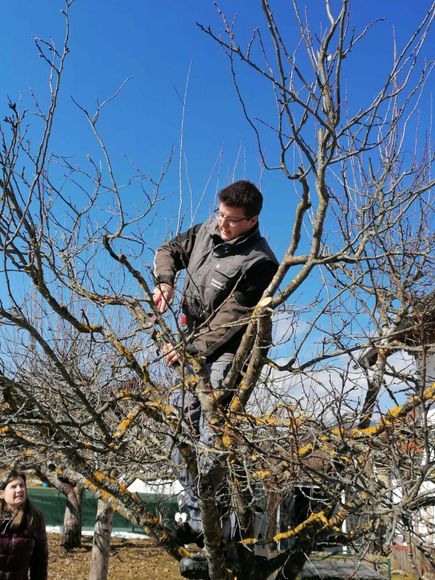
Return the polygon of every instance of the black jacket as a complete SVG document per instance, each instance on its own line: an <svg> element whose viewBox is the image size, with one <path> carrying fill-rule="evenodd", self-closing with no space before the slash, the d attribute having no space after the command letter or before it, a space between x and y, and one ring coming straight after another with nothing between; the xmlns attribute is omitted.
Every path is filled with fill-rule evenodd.
<svg viewBox="0 0 435 580"><path fill-rule="evenodd" d="M37 511L37 519L31 527L27 526L26 521L16 529L11 529L10 521L5 513L0 520L0 580L41 580L47 580L48 556L47 538L44 519L43 515Z"/></svg>
<svg viewBox="0 0 435 580"><path fill-rule="evenodd" d="M195 335L188 351L202 353L210 362L225 352L236 352L252 309L257 303L276 272L278 263L272 251L266 241L260 234L258 226L236 239L226 242L221 239L216 219L209 219L161 246L157 251L155 257L155 271L156 283L163 282L173 285L177 271L186 269L182 303L183 311L186 316L187 330Z"/></svg>

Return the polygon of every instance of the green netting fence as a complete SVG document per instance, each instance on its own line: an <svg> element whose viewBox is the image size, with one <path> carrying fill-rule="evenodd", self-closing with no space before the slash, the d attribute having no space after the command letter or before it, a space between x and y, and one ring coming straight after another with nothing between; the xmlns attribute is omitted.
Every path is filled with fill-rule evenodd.
<svg viewBox="0 0 435 580"><path fill-rule="evenodd" d="M28 488L28 494L30 499L37 509L43 513L46 521L47 526L62 526L63 522L66 503L66 496L54 489L42 487L43 488ZM166 496L158 494L141 494L139 495L146 505L148 511L155 515L161 513L168 517L172 518L178 509L175 496ZM97 508L97 499L94 493L85 490L83 497L82 510L83 525L82 528L85 531L93 530L94 526ZM114 511L113 522L113 531L143 533L143 529L135 527L126 519Z"/></svg>

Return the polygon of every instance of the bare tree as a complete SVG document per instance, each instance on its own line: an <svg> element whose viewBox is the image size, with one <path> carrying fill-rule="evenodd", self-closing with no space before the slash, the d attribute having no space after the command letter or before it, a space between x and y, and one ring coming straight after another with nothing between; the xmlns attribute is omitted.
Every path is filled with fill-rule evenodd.
<svg viewBox="0 0 435 580"><path fill-rule="evenodd" d="M48 464L37 461L33 466L33 468L40 479L64 495L66 499L63 526L61 537L61 544L67 551L81 546L82 522L82 510L83 486L77 484L76 482L64 477L57 477L53 464ZM26 467L31 467L32 463L27 460Z"/></svg>
<svg viewBox="0 0 435 580"><path fill-rule="evenodd" d="M434 505L433 495L425 486L434 476L434 436L429 417L435 394L410 364L399 368L390 354L404 348L423 357L431 349L430 309L423 307L431 281L430 139L416 133L409 151L409 127L422 101L431 63L421 63L420 54L434 15L433 5L406 46L394 48L393 64L377 94L355 108L344 90L345 66L371 29L352 30L349 1L343 0L337 11L325 0L326 26L317 35L294 1L290 23L278 22L268 1L262 0L265 23L254 30L246 49L239 44L234 22L219 10L223 32L200 26L225 51L244 116L254 132L265 170L282 173L284 184L297 201L294 215L289 217L290 242L276 275L252 314L225 386L235 392L227 410L212 389L202 360L185 354L185 363L170 377L161 362L160 346L168 341L182 349L189 337L178 336L178 300L166 318L154 309L150 293L152 252L147 237L153 225L167 164L155 179L139 173L120 189L115 168L99 129L103 111L118 91L91 112L79 104L101 148L101 161L90 158L86 169L50 152L50 139L68 47L68 15L72 2L65 4L66 34L62 52L38 40L37 48L50 67L50 107L40 112L45 124L41 141L34 147L25 138L24 114L12 101L2 129L0 235L2 285L6 294L0 303L2 415L0 430L6 447L32 451L51 461L59 474L99 493L102 501L148 531L178 560L187 553L124 484L136 472L146 480L172 477L171 446L184 444L187 467L195 478L204 452L216 455L216 470L197 479L210 578L240 577L261 579L277 571L277 578L295 578L315 548L328 542L343 542L363 561L369 551L381 555L391 544L397 529L407 533L416 548L431 558L429 534L414 526L419 510ZM188 424L167 402L175 382L187 389L194 389L214 431L213 450L202 448ZM271 86L277 119L252 116L239 77L239 64ZM264 535L258 525L297 489L303 500L297 517L282 530L272 517ZM232 545L223 545L218 504L238 522ZM125 192L134 187L144 193L145 207L132 213ZM276 161L269 161L263 143L265 131L276 135ZM289 45L282 28L290 25L298 42ZM414 329L414 344L404 341L404 330ZM363 354L374 353L374 367ZM287 539L288 548L275 549ZM101 211L102 198L109 210Z"/></svg>

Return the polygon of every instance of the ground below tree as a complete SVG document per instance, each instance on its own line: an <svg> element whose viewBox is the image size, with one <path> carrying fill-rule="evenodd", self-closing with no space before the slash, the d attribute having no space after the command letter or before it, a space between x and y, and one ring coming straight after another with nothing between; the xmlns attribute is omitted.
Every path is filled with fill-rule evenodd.
<svg viewBox="0 0 435 580"><path fill-rule="evenodd" d="M114 537L111 544L111 553L108 580L182 580L177 562L151 540L118 538ZM89 575L90 559L92 544L92 538L87 536L82 537L82 547L68 552L61 547L59 534L49 534L49 580L88 580ZM396 574L392 573L391 580L417 580L417 576L400 573Z"/></svg>
<svg viewBox="0 0 435 580"><path fill-rule="evenodd" d="M109 572L109 580L182 580L179 571L179 564L173 559L167 555L165 551L150 540L117 538L112 538ZM60 536L56 534L49 534L49 570L48 579L53 580L88 580L92 542L92 537L82 537L82 547L69 552L65 551L60 544Z"/></svg>

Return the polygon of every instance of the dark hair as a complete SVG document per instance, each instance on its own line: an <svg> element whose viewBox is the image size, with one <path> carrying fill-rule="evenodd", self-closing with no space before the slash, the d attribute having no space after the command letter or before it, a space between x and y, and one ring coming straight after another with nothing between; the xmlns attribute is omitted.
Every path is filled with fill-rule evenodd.
<svg viewBox="0 0 435 580"><path fill-rule="evenodd" d="M40 522L40 515L27 498L25 504L13 514L10 523L12 529L22 528L25 531L32 534ZM10 482L19 477L26 483L26 474L18 469L14 468L7 472L7 476L0 481L0 490L3 491ZM0 498L0 520L7 510L6 503L3 498Z"/></svg>
<svg viewBox="0 0 435 580"><path fill-rule="evenodd" d="M246 217L253 217L259 215L262 209L263 197L261 193L255 185L248 181L244 180L240 180L233 183L221 190L218 195L220 202L230 207L237 207L244 208L246 213Z"/></svg>
<svg viewBox="0 0 435 580"><path fill-rule="evenodd" d="M26 476L25 472L15 468L13 468L7 472L6 477L1 480L0 483L0 490L4 490L8 484L10 482L18 477L22 478L25 484L26 484Z"/></svg>

